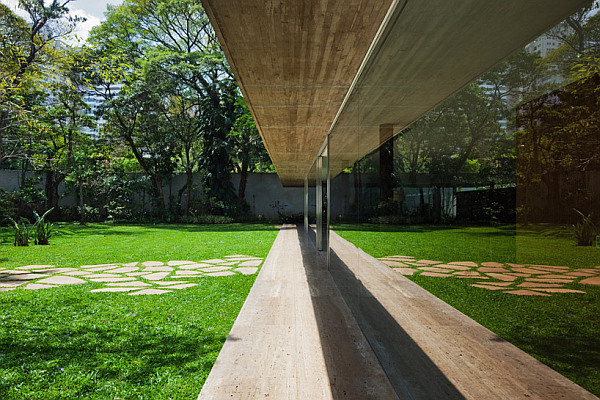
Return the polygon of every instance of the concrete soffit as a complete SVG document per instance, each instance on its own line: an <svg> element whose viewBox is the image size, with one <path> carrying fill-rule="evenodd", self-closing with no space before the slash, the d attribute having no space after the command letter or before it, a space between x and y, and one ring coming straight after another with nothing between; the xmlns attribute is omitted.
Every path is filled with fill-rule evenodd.
<svg viewBox="0 0 600 400"><path fill-rule="evenodd" d="M203 4L254 117L263 140L284 186L301 186L328 135L332 177L378 147L507 56L586 4L590 0L505 0L501 2L487 2L479 0L390 0L371 2L356 0L202 0Z"/></svg>

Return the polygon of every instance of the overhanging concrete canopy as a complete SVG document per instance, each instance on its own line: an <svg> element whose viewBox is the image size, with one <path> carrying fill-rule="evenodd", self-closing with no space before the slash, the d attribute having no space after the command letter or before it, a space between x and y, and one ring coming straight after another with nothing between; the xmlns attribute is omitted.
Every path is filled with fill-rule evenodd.
<svg viewBox="0 0 600 400"><path fill-rule="evenodd" d="M376 0L202 0L255 120L264 142L284 186L301 186L326 137L330 134L332 176L373 150L508 55L590 1L588 0L506 0L499 2L476 0Z"/></svg>

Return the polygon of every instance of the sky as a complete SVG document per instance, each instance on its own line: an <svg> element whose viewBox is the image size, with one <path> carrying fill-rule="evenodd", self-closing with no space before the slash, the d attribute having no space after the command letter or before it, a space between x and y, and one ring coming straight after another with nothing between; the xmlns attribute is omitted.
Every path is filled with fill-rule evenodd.
<svg viewBox="0 0 600 400"><path fill-rule="evenodd" d="M71 14L86 18L85 22L78 24L78 27L74 33L82 44L86 40L91 29L105 19L103 14L106 10L108 4L117 5L121 4L123 0L72 0L68 5ZM0 0L0 2L7 5L19 15L25 17L26 15L21 10L16 7L18 0ZM76 44L77 40L66 41L72 44Z"/></svg>

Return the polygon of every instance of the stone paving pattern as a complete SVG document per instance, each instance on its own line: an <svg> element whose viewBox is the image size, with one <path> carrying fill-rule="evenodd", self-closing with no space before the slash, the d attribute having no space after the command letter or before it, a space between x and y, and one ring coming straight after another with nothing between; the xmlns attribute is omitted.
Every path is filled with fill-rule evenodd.
<svg viewBox="0 0 600 400"><path fill-rule="evenodd" d="M18 267L14 269L0 269L0 292L10 291L19 288L34 290L47 289L67 285L83 284L92 282L102 283L103 287L89 291L94 293L111 292L123 292L129 295L147 295L168 293L174 290L186 289L199 285L185 279L204 277L214 277L238 275L251 275L257 273L264 259L245 255L229 255L222 258L197 261L169 261L165 263L158 261L154 261L85 265L75 268L63 268L52 265L29 265Z"/></svg>
<svg viewBox="0 0 600 400"><path fill-rule="evenodd" d="M575 269L564 266L559 266L489 262L477 263L470 261L446 262L431 260L419 260L409 256L395 255L379 258L383 263L389 266L402 275L421 275L430 277L467 279L472 280L471 286L478 288L525 296L549 296L560 293L585 293L585 285L600 285L600 266ZM564 285L578 283L577 289L568 288Z"/></svg>

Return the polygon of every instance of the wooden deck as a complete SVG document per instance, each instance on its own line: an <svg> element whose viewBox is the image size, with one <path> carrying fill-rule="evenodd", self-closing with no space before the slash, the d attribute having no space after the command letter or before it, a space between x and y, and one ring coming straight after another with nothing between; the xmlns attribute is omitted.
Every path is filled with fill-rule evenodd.
<svg viewBox="0 0 600 400"><path fill-rule="evenodd" d="M327 270L325 254L316 251L311 241L301 228L287 225L282 228L264 265L200 394L199 399L469 399L593 399L597 398L379 262L332 233L331 242L331 269Z"/></svg>

